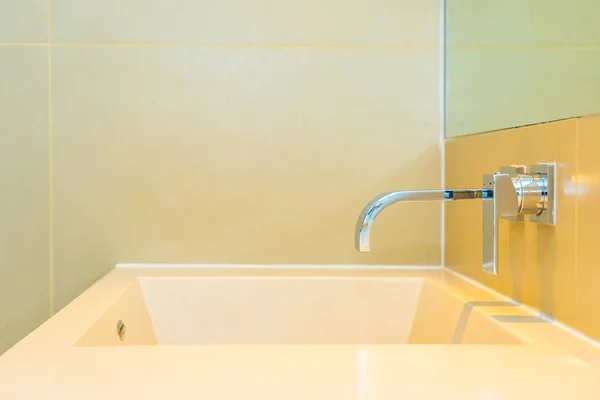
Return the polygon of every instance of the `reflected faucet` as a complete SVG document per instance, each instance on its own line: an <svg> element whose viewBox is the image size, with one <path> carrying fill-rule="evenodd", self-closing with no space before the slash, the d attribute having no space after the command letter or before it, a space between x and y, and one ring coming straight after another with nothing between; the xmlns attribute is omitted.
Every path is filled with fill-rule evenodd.
<svg viewBox="0 0 600 400"><path fill-rule="evenodd" d="M529 172L525 174L526 168L522 166L501 167L499 173L484 175L482 189L438 190L406 191L398 191L381 194L370 201L362 210L357 221L355 232L355 245L357 250L361 252L370 252L370 235L373 224L379 213L392 204L405 202L453 201L483 199L482 236L482 264L484 271L497 275L498 255L498 235L499 217L513 221L525 221L524 216L528 215L528 221L544 224L554 225L555 218L554 201L554 190L555 168L554 164L537 164L529 167Z"/></svg>

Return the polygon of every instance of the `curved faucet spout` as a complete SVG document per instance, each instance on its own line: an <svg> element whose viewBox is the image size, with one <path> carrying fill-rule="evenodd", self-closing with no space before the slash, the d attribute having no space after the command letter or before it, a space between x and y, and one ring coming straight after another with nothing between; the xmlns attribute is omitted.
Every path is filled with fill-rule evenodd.
<svg viewBox="0 0 600 400"><path fill-rule="evenodd" d="M464 190L432 190L410 191L400 191L385 193L378 196L369 202L361 212L356 225L355 236L355 245L357 250L361 252L366 252L370 251L370 233L375 219L379 213L392 204L400 202L413 202L462 200L482 198L484 191L479 189L466 189ZM491 191L487 191L489 196L492 196Z"/></svg>
<svg viewBox="0 0 600 400"><path fill-rule="evenodd" d="M361 252L366 252L370 251L370 233L375 219L379 213L389 206L395 203L402 202L443 201L445 190L427 190L425 191L400 191L385 193L378 196L371 200L363 209L360 214L356 225L355 236L355 241L356 249Z"/></svg>

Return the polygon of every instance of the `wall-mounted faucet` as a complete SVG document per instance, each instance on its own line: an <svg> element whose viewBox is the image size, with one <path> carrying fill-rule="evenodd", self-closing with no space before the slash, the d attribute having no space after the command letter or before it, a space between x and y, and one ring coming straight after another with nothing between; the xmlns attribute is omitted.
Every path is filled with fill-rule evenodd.
<svg viewBox="0 0 600 400"><path fill-rule="evenodd" d="M482 189L403 191L384 193L371 200L361 212L356 225L355 238L356 249L361 252L370 252L370 233L375 219L380 212L391 204L402 202L446 201L483 199L482 234L482 266L485 271L492 274L498 274L498 232L499 218L515 221L525 221L525 215L531 222L554 225L555 221L555 164L537 164L530 166L528 170L523 166L501 167L498 173L484 175Z"/></svg>

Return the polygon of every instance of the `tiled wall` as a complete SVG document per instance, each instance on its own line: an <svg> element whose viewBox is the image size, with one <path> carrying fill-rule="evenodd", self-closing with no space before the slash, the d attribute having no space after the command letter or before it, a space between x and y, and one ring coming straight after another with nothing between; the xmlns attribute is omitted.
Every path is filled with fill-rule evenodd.
<svg viewBox="0 0 600 400"><path fill-rule="evenodd" d="M481 205L477 202L459 202L446 204L445 234L445 260L446 266L477 280L502 293L528 304L594 338L600 340L600 315L597 311L600 306L600 262L597 254L598 244L597 240L600 221L600 159L597 152L600 147L600 116L593 116L446 140L446 187L452 188L481 186L482 173L496 172L500 166L515 164L533 164L539 162L555 162L557 166L557 218L555 227L501 220L500 233L499 276L485 274L481 268Z"/></svg>
<svg viewBox="0 0 600 400"><path fill-rule="evenodd" d="M600 8L596 0L447 0L447 118L446 135L451 137L598 113L600 112L600 80L597 75L600 58Z"/></svg>
<svg viewBox="0 0 600 400"><path fill-rule="evenodd" d="M49 209L48 190L49 186L48 151L48 61L47 50L34 47L12 47L0 45L0 266L0 352L43 322L49 315L50 292L49 263ZM15 32L14 40L36 37L34 32ZM4 32L7 28L1 23L0 33Z"/></svg>
<svg viewBox="0 0 600 400"><path fill-rule="evenodd" d="M5 192L0 213L0 352L73 298L119 262L226 263L440 264L440 206L413 204L388 210L374 228L374 253L361 255L353 249L354 222L362 206L377 193L395 189L440 188L440 0L267 1L233 0L222 1L6 0L0 2L0 113L0 182Z"/></svg>

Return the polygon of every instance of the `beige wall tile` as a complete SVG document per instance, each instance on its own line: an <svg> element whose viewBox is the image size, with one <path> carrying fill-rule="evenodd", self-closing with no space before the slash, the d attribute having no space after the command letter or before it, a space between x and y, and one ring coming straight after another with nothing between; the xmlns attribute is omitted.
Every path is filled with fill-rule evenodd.
<svg viewBox="0 0 600 400"><path fill-rule="evenodd" d="M43 42L47 41L47 0L2 0L0 3L0 42L16 42L20 43L27 42Z"/></svg>
<svg viewBox="0 0 600 400"><path fill-rule="evenodd" d="M600 50L556 49L500 50L471 48L469 49L449 49L447 57L447 113L446 136L451 137L549 121L596 113L600 112L600 81L597 77L600 60Z"/></svg>
<svg viewBox="0 0 600 400"><path fill-rule="evenodd" d="M48 222L49 218L48 201L48 133L47 50L42 48L32 48L0 47L0 63L3 75L0 81L0 186L2 190L2 199L0 203L0 281L0 354L41 323L48 317L49 301Z"/></svg>
<svg viewBox="0 0 600 400"><path fill-rule="evenodd" d="M446 143L446 188L480 187L482 174L497 171L500 166L515 164L532 164L538 162L555 162L557 166L557 223L555 227L526 223L501 221L499 276L487 275L481 268L481 205L477 202L446 203L445 236L445 258L446 266L477 280L500 292L541 310L545 313L569 324L574 322L577 311L577 300L573 294L577 292L576 273L577 245L576 238L577 227L576 213L577 120L567 120L557 122L449 140Z"/></svg>
<svg viewBox="0 0 600 400"><path fill-rule="evenodd" d="M574 323L575 328L585 332L597 339L600 339L600 317L597 311L600 304L600 292L598 284L600 280L600 261L598 257L598 230L600 214L600 160L598 156L598 150L600 146L600 116L584 118L579 120L579 150L578 199L578 228L577 232L578 248L578 269L577 273L578 289L574 294L579 300L580 308Z"/></svg>
<svg viewBox="0 0 600 400"><path fill-rule="evenodd" d="M53 39L58 42L99 43L165 43L198 44L390 44L438 46L439 42L440 0L403 0L391 2L382 0L291 1L253 0L205 1L136 0L53 0Z"/></svg>
<svg viewBox="0 0 600 400"><path fill-rule="evenodd" d="M353 248L354 223L362 206L378 193L396 189L440 188L438 98L438 51L335 50L305 49L108 48L56 48L53 54L53 98L55 143L56 281L57 305L63 305L118 262L283 263L319 263L440 264L440 206L436 204L413 204L389 208L378 220L373 233L373 253L360 255Z"/></svg>
<svg viewBox="0 0 600 400"><path fill-rule="evenodd" d="M510 45L579 46L600 45L600 29L598 23L600 16L600 8L597 0L466 0L447 0L447 41L449 45L487 46Z"/></svg>

